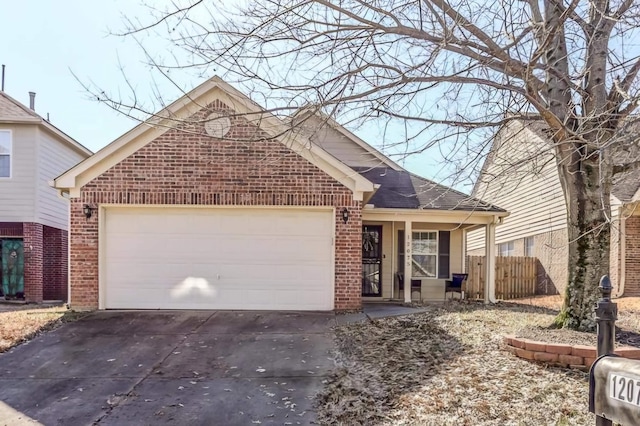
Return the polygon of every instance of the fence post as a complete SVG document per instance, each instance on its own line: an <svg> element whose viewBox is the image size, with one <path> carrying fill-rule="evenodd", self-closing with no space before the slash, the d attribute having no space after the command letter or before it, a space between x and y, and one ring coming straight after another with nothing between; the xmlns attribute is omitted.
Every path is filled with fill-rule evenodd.
<svg viewBox="0 0 640 426"><path fill-rule="evenodd" d="M617 319L617 303L611 302L611 295L612 289L611 282L607 274L600 279L599 287L602 297L597 303L595 308L597 327L597 357L614 353L615 323ZM612 426L612 422L597 415L596 420L596 426Z"/></svg>

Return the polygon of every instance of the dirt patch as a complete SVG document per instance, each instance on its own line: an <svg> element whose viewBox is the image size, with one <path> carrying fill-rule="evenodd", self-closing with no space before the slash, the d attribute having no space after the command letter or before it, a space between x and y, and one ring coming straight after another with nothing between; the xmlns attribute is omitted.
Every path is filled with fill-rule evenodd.
<svg viewBox="0 0 640 426"><path fill-rule="evenodd" d="M547 367L517 358L504 350L501 337L531 326L544 327L551 323L556 313L544 307L505 304L489 307L473 303L451 303L441 307L435 307L425 313L337 327L338 360L342 368L319 397L319 419L322 424L454 425L593 424L594 418L588 411L588 378L585 373Z"/></svg>

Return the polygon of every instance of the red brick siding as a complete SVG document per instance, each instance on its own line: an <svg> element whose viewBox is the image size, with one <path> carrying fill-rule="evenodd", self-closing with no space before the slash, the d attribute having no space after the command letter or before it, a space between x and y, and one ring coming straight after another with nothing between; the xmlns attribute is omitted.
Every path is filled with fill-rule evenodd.
<svg viewBox="0 0 640 426"><path fill-rule="evenodd" d="M44 252L44 268L43 277L44 281L43 296L44 300L67 300L68 264L68 245L67 231L47 226L43 226Z"/></svg>
<svg viewBox="0 0 640 426"><path fill-rule="evenodd" d="M22 237L23 233L23 224L20 222L0 222L0 237Z"/></svg>
<svg viewBox="0 0 640 426"><path fill-rule="evenodd" d="M23 223L23 230L24 254L24 278L25 300L29 302L41 303L43 299L44 258L43 235L43 225L38 223Z"/></svg>
<svg viewBox="0 0 640 426"><path fill-rule="evenodd" d="M625 279L624 296L640 296L640 216L631 216L626 219L625 228Z"/></svg>
<svg viewBox="0 0 640 426"><path fill-rule="evenodd" d="M244 140L218 140L205 135L201 120L214 110L225 111L225 106L217 102L195 115L193 122L168 131L83 187L79 198L72 199L71 206L70 266L71 284L70 302L75 309L94 309L98 307L98 210L87 220L82 212L83 204L89 204L94 207L104 203L118 204L278 206L331 206L336 208L335 275L335 309L355 309L361 307L361 203L353 200L351 192L341 184L279 142L267 139L259 130L241 117L231 117L232 126L227 138ZM343 223L341 210L345 207L349 209L350 217L347 223Z"/></svg>

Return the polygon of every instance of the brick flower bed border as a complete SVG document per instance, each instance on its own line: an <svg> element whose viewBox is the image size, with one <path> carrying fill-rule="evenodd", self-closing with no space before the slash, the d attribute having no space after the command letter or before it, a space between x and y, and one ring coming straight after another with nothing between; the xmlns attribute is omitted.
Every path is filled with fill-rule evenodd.
<svg viewBox="0 0 640 426"><path fill-rule="evenodd" d="M556 366L574 368L586 371L590 368L596 358L596 347L592 346L549 343L511 336L504 336L504 342L508 351L517 356L524 359L543 363ZM640 360L640 348L625 346L616 349L615 353L623 357L633 359Z"/></svg>

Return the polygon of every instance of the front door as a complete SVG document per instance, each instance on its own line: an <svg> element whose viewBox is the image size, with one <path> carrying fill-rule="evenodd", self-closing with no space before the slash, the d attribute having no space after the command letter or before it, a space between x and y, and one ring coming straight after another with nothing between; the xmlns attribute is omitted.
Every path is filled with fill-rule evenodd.
<svg viewBox="0 0 640 426"><path fill-rule="evenodd" d="M24 297L24 258L23 241L18 239L2 239L0 243L0 295L2 295L7 299L21 298Z"/></svg>
<svg viewBox="0 0 640 426"><path fill-rule="evenodd" d="M378 297L382 296L381 274L382 254L382 226L374 226L364 225L362 235L362 296L371 297L371 296Z"/></svg>

